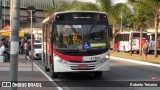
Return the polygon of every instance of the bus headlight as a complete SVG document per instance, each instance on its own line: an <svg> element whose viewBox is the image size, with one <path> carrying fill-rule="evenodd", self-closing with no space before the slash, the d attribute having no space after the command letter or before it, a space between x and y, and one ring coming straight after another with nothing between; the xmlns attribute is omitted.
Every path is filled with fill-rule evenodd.
<svg viewBox="0 0 160 90"><path fill-rule="evenodd" d="M69 63L68 62L68 61L62 59L58 59L58 62L65 64Z"/></svg>
<svg viewBox="0 0 160 90"><path fill-rule="evenodd" d="M98 63L102 63L107 61L108 60L110 59L105 57L103 59L99 60L98 59Z"/></svg>
<svg viewBox="0 0 160 90"><path fill-rule="evenodd" d="M102 63L110 59L110 54L107 54L103 59L99 60L98 59L98 63Z"/></svg>
<svg viewBox="0 0 160 90"><path fill-rule="evenodd" d="M110 55L109 54L105 56L106 60L109 60L110 59Z"/></svg>

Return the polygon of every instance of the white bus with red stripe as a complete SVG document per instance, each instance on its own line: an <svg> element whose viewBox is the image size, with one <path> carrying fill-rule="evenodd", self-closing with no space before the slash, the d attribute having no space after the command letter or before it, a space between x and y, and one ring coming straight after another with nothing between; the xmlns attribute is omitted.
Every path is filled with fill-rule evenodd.
<svg viewBox="0 0 160 90"><path fill-rule="evenodd" d="M150 53L154 52L155 44L155 33L147 33L148 37L148 41ZM160 34L158 34L157 48L157 52L160 53Z"/></svg>
<svg viewBox="0 0 160 90"><path fill-rule="evenodd" d="M124 32L117 32L116 35L115 39L114 48L113 46L114 51L118 51L129 52L131 49L130 41L131 42L130 38L133 33L132 46L132 51L139 53L140 47L140 32L138 31L132 32L134 31L126 32L128 31ZM147 34L148 33L144 32L142 34L142 47L144 45L147 39Z"/></svg>
<svg viewBox="0 0 160 90"><path fill-rule="evenodd" d="M110 42L112 34L112 30L109 27L108 22L108 18L106 14L106 13L101 12L81 11L69 11L67 12L60 12L54 13L43 21L43 41L42 45L43 49L42 59L44 63L46 72L47 71L51 71L53 77L57 77L59 73L66 72L92 72L98 77L102 76L102 71L109 71L109 58Z"/></svg>

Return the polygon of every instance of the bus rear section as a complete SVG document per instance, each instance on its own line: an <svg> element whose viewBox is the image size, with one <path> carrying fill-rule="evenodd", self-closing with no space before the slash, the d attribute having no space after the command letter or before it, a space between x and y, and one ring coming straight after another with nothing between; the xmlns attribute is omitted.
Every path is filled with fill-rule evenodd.
<svg viewBox="0 0 160 90"><path fill-rule="evenodd" d="M132 50L138 54L140 49L140 38L135 38L134 40L133 38L132 46ZM147 41L146 42L147 39L146 38L142 38L142 42L141 47L143 47L143 46Z"/></svg>
<svg viewBox="0 0 160 90"><path fill-rule="evenodd" d="M148 34L148 39L149 49L150 51L148 52L153 53L154 52L155 44L155 33L148 33L147 36ZM158 34L157 48L158 53L160 53L160 34Z"/></svg>
<svg viewBox="0 0 160 90"><path fill-rule="evenodd" d="M101 77L103 71L109 71L109 65L110 59L109 55L110 45L111 36L112 32L109 28L107 15L105 13L95 12L59 12L61 13L56 13L48 19L44 19L43 44L44 49L43 54L43 61L45 64L46 71L51 71L52 73L52 77L58 77L59 72L60 73L69 72L92 72L97 77ZM49 27L51 28L47 28L47 26Z"/></svg>

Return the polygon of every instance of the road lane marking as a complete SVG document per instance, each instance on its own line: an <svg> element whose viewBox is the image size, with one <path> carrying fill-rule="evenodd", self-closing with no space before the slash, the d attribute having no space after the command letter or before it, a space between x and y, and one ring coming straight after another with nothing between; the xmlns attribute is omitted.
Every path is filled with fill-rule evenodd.
<svg viewBox="0 0 160 90"><path fill-rule="evenodd" d="M37 67L38 71L39 69L40 71L48 80L53 82L57 88L59 90L64 90L56 84L54 80L47 75L41 68L40 70L40 67L34 63L33 64Z"/></svg>
<svg viewBox="0 0 160 90"><path fill-rule="evenodd" d="M160 67L160 64L156 64L147 62L140 61L129 59L122 58L110 56L111 59L117 59L123 61L131 62L139 64L151 66Z"/></svg>

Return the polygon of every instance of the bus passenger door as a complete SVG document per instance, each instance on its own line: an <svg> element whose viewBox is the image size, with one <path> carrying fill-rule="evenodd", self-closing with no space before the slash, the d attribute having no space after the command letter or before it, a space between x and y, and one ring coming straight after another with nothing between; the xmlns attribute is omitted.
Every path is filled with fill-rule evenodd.
<svg viewBox="0 0 160 90"><path fill-rule="evenodd" d="M51 61L52 63L51 58L51 42L49 40L47 43L47 52L48 62L48 66L51 70Z"/></svg>

